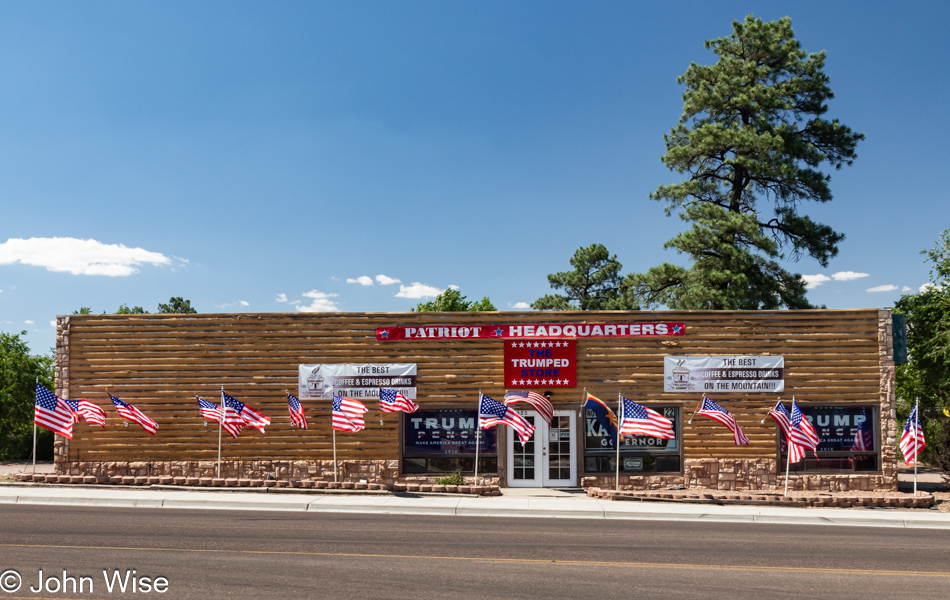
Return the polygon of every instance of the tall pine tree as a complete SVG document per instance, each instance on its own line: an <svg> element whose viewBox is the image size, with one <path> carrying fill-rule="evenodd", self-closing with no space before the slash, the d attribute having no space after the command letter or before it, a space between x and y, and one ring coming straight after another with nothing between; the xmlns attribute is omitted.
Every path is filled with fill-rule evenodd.
<svg viewBox="0 0 950 600"><path fill-rule="evenodd" d="M824 68L825 53L807 54L796 41L789 17L766 23L749 15L744 22L734 21L732 35L705 42L719 60L709 67L693 63L678 80L684 87L684 110L679 122L665 137L667 152L661 159L671 169L689 176L680 183L659 186L650 198L664 202L667 216L676 213L693 227L664 244L689 257L692 263L688 269L668 262L625 278L629 305L648 307L665 306L675 309L764 309L809 307L802 277L784 270L779 261L809 255L825 267L836 254L844 235L799 213L800 204L807 199L823 203L831 200L830 177L822 168L829 165L837 169L854 162L857 143L865 137L836 121L826 119L827 101L834 97Z"/></svg>

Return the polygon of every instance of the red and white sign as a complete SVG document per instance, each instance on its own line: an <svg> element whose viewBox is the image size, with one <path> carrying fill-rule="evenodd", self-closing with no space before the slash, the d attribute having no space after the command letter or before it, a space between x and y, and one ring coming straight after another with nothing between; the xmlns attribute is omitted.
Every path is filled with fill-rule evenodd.
<svg viewBox="0 0 950 600"><path fill-rule="evenodd" d="M376 331L376 341L467 339L510 339L514 338L555 339L628 337L672 337L685 335L685 324L681 322L647 322L645 323L586 323L507 325L433 326L410 326L379 327Z"/></svg>
<svg viewBox="0 0 950 600"><path fill-rule="evenodd" d="M549 340L512 340L504 342L505 386L513 388L554 387L576 387L576 340Z"/></svg>

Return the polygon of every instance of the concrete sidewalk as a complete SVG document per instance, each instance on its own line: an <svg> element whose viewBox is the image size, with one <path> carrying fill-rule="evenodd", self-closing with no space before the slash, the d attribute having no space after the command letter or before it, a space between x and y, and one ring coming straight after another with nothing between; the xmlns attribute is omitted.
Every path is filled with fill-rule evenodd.
<svg viewBox="0 0 950 600"><path fill-rule="evenodd" d="M605 501L570 492L544 492L533 490L498 497L471 497L400 494L347 495L320 493L302 493L266 491L207 491L99 488L93 487L0 484L0 504L224 510L242 510L474 516L491 517L576 518L633 520L661 520L890 527L950 529L950 514L923 510L807 509L759 506L723 506L651 502L647 503Z"/></svg>

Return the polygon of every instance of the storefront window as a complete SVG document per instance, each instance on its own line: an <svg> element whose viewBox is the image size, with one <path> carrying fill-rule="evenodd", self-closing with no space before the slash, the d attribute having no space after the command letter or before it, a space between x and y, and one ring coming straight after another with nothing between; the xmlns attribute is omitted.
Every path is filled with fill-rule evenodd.
<svg viewBox="0 0 950 600"><path fill-rule="evenodd" d="M476 410L435 409L431 410L419 410L414 413L404 414L402 473L407 474L436 473L449 473L459 470L463 472L474 472L476 447L476 430L477 414ZM479 437L479 473L497 473L497 451L495 429L481 431Z"/></svg>
<svg viewBox="0 0 950 600"><path fill-rule="evenodd" d="M817 450L817 456L809 449L804 460L790 465L790 470L794 472L819 470L828 471L880 471L877 419L878 409L872 406L800 406L803 414L815 428L820 440ZM784 436L778 431L780 450L780 464L784 469L787 459L787 448Z"/></svg>
<svg viewBox="0 0 950 600"><path fill-rule="evenodd" d="M620 472L628 474L635 474L639 472L681 472L681 458L680 454L681 442L680 411L679 407L661 407L649 406L671 421L677 438L668 440L646 436L624 436L620 448ZM585 473L613 473L616 469L617 454L613 438L591 409L585 409L584 429L585 457Z"/></svg>

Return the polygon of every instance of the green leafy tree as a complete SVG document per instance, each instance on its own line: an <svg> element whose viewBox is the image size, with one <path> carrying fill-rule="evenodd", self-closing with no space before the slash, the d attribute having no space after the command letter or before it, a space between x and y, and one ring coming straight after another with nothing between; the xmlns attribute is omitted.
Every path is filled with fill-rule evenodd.
<svg viewBox="0 0 950 600"><path fill-rule="evenodd" d="M171 297L167 304L163 303L158 303L158 313L198 313L191 305L190 300L184 299L181 297Z"/></svg>
<svg viewBox="0 0 950 600"><path fill-rule="evenodd" d="M596 243L586 247L580 247L569 261L574 270L547 275L549 283L554 290L563 290L563 294L552 294L546 295L532 303L532 307L538 310L619 310L632 308L625 299L623 279L620 273L622 266L615 255L610 255L605 246Z"/></svg>
<svg viewBox="0 0 950 600"><path fill-rule="evenodd" d="M944 456L941 467L950 474L950 429L943 411L950 403L950 230L944 230L934 248L924 251L931 264L930 274L932 285L920 293L903 295L895 304L895 312L906 315L907 324L908 363L896 366L898 411L900 423L905 421L916 399L920 399L920 414L928 444L925 456Z"/></svg>
<svg viewBox="0 0 950 600"><path fill-rule="evenodd" d="M92 314L92 310L91 307L81 307L81 308L77 310L73 310L72 313L74 315L85 315Z"/></svg>
<svg viewBox="0 0 950 600"><path fill-rule="evenodd" d="M148 312L144 310L144 308L140 306L136 306L130 307L123 303L124 304L120 305L115 314L148 314Z"/></svg>
<svg viewBox="0 0 950 600"><path fill-rule="evenodd" d="M419 304L410 310L416 312L444 312L467 311L496 311L497 309L491 302L487 296L476 302L467 301L467 297L462 295L460 291L453 289L447 289L436 297L433 301Z"/></svg>
<svg viewBox="0 0 950 600"><path fill-rule="evenodd" d="M664 137L667 151L662 159L669 169L688 175L683 182L658 187L650 199L664 202L667 216L676 213L692 227L664 244L687 256L693 264L689 268L667 263L627 277L631 304L678 309L765 309L810 307L801 275L787 272L778 261L809 255L824 267L836 254L844 235L799 213L799 205L804 201L831 202L830 177L823 169L826 165L839 169L854 162L857 143L865 137L837 121L826 119L827 101L834 97L824 70L825 53L807 54L796 41L789 17L767 23L750 15L742 22L734 21L731 35L705 42L719 60L710 66L693 63L677 81L685 86L683 113L677 125Z"/></svg>
<svg viewBox="0 0 950 600"><path fill-rule="evenodd" d="M36 380L49 389L53 390L53 359L51 355L31 355L28 345L20 336L26 335L26 330L18 334L0 333L0 460L26 459L32 451L33 422ZM38 431L38 457L49 461L52 457L53 434L40 427Z"/></svg>

